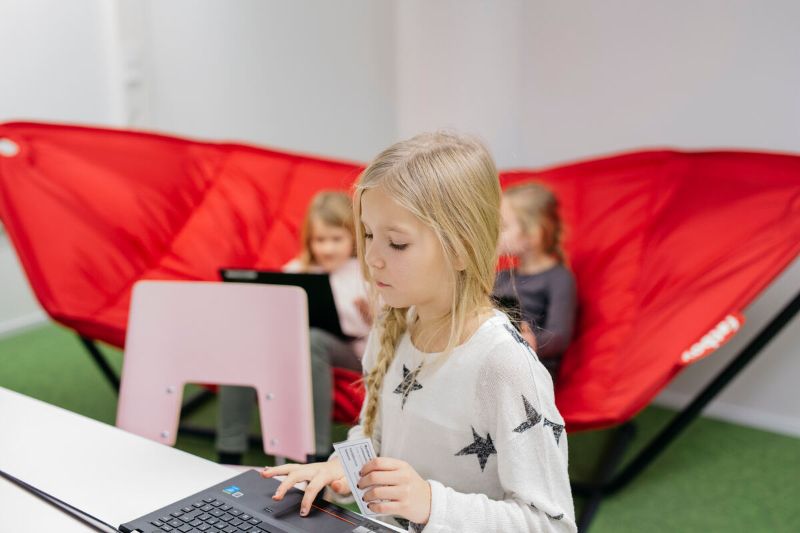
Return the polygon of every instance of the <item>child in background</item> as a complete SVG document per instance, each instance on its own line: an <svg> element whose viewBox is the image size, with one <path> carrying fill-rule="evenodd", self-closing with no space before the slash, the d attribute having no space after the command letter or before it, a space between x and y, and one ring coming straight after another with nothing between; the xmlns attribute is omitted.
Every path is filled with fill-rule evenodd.
<svg viewBox="0 0 800 533"><path fill-rule="evenodd" d="M339 192L322 191L314 197L308 209L302 230L302 250L298 257L283 267L284 272L329 273L331 286L343 333L355 338L351 341L345 341L326 331L316 328L309 329L316 443L316 455L327 458L331 450L330 440L333 384L331 368L338 367L361 372L361 358L371 323L366 288L355 253L355 240L352 201L349 195ZM250 420L255 402L255 397L252 388L227 386L220 388L220 402L216 445L221 463L238 464L248 445L247 438Z"/></svg>
<svg viewBox="0 0 800 533"><path fill-rule="evenodd" d="M523 336L535 350L555 382L563 355L572 339L576 310L576 290L574 277L565 264L561 241L562 226L558 211L558 203L553 193L540 184L532 183L508 188L505 192L501 204L501 233L499 251L501 255L511 255L520 260L516 268L498 273L494 291L494 297L514 298L520 302L522 331Z"/></svg>
<svg viewBox="0 0 800 533"><path fill-rule="evenodd" d="M473 532L576 531L567 467L568 454L564 423L555 405L551 377L505 315L492 307L490 296L494 284L499 230L500 189L495 165L485 148L475 140L451 134L423 134L391 146L379 155L359 177L354 200L358 253L365 276L384 304L370 333L363 361L367 394L359 424L350 430L349 439L370 437L378 457L364 465L358 487L372 487L363 494L371 511L392 516L411 531L468 533ZM342 495L349 491L341 463L335 454L326 462L265 468L263 476L287 475L273 497L279 501L294 483L309 481L299 512L307 516L314 498L326 485Z"/></svg>

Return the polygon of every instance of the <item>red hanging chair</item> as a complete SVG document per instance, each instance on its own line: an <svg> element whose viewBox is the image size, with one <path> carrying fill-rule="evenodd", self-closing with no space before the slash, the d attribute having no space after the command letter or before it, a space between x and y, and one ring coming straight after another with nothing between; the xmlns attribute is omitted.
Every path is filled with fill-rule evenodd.
<svg viewBox="0 0 800 533"><path fill-rule="evenodd" d="M633 417L686 365L706 355L736 331L744 309L800 252L800 157L765 153L645 151L536 171L502 172L503 186L531 180L543 181L557 193L568 232L565 245L578 284L579 314L575 340L564 357L556 398L570 431L617 425ZM299 227L310 199L319 189L349 189L363 166L237 144L200 142L149 133L34 123L0 124L0 135L18 147L17 154L0 155L0 214L38 300L52 318L86 337L123 347L131 286L140 279L217 280L219 267L278 268L298 253ZM354 420L364 391L350 385L358 375L339 372L336 378L336 412L338 420Z"/></svg>

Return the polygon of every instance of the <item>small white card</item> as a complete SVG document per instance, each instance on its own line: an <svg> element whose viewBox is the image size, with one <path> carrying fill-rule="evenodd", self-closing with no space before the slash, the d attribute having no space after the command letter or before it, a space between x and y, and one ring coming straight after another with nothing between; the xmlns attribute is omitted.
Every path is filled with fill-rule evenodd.
<svg viewBox="0 0 800 533"><path fill-rule="evenodd" d="M360 478L360 471L365 464L376 457L371 439L367 438L350 440L332 444L334 448L337 451L347 479L348 483L361 512L365 516L380 516L368 508L366 503L363 500L363 495L369 488L362 490L357 487L358 482Z"/></svg>

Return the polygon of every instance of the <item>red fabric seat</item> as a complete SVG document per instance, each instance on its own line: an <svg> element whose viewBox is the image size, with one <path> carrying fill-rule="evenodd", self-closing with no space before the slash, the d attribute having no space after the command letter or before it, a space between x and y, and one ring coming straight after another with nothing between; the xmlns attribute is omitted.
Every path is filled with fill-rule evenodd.
<svg viewBox="0 0 800 533"><path fill-rule="evenodd" d="M735 326L736 316L800 253L800 157L762 153L646 151L536 171L502 172L503 186L534 179L548 183L559 196L568 233L565 245L577 280L580 308L575 340L564 358L556 400L571 430L610 426L627 420L646 405L680 369L711 351ZM21 150L13 157L0 156L0 214L38 300L52 318L84 335L123 347L131 287L139 279L217 280L219 267L278 268L297 253L300 223L311 196L320 189L349 189L363 166L235 144L206 143L147 133L33 123L0 124L0 137L14 141ZM350 422L357 414L364 391L350 385L359 376L336 371L336 418Z"/></svg>
<svg viewBox="0 0 800 533"><path fill-rule="evenodd" d="M565 245L578 283L579 313L575 339L563 359L556 400L572 431L616 425L633 417L685 366L712 352L742 317L743 310L800 252L800 156L735 152L685 152L661 151L633 153L533 172L506 172L502 177L505 185L536 179L547 183L558 195L568 233Z"/></svg>

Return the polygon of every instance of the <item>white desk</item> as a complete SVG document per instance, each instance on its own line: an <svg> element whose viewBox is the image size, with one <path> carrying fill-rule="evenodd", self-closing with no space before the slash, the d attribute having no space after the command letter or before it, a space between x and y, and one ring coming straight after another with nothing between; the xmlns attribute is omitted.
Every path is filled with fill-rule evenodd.
<svg viewBox="0 0 800 533"><path fill-rule="evenodd" d="M128 433L113 427L0 387L0 469L116 527L166 504L236 475L231 469L186 453ZM0 477L0 531L93 531L86 526Z"/></svg>
<svg viewBox="0 0 800 533"><path fill-rule="evenodd" d="M0 477L0 521L0 532L14 532L51 531L55 532L76 533L97 532L63 513L56 508Z"/></svg>
<svg viewBox="0 0 800 533"><path fill-rule="evenodd" d="M0 387L0 469L13 476L115 527L236 475L242 468L230 468L203 459ZM5 479L0 478L0 532L77 532L96 531Z"/></svg>

